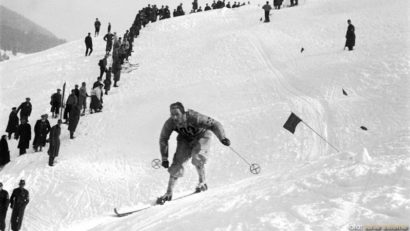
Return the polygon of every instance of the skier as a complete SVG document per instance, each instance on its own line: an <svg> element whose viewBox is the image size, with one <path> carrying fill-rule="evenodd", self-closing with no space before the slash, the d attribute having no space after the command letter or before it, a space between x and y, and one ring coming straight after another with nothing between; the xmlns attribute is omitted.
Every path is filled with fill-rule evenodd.
<svg viewBox="0 0 410 231"><path fill-rule="evenodd" d="M52 95L51 98L50 104L51 106L52 118L57 118L59 114L60 109L62 100L61 89L57 89L57 92Z"/></svg>
<svg viewBox="0 0 410 231"><path fill-rule="evenodd" d="M2 135L0 142L0 167L4 166L5 165L10 162L10 153L7 140L6 135Z"/></svg>
<svg viewBox="0 0 410 231"><path fill-rule="evenodd" d="M351 20L349 19L347 20L348 26L346 34L346 41L344 49L347 47L348 47L349 51L353 50L353 48L355 45L355 37L356 39L355 32L355 28L352 23L351 25Z"/></svg>
<svg viewBox="0 0 410 231"><path fill-rule="evenodd" d="M10 207L13 209L11 219L11 228L13 231L17 231L21 229L22 222L24 215L24 211L26 207L29 202L29 192L24 188L25 184L25 180L20 180L19 184L19 188L14 189L12 194L10 198Z"/></svg>
<svg viewBox="0 0 410 231"><path fill-rule="evenodd" d="M95 28L95 37L99 35L99 34L101 23L98 19L97 17L96 20L94 24Z"/></svg>
<svg viewBox="0 0 410 231"><path fill-rule="evenodd" d="M19 154L22 155L26 153L26 149L29 148L29 144L31 139L31 126L27 121L26 117L23 117L21 120L21 124L19 125L17 130L15 134L15 138L16 140L19 139L18 147L20 151Z"/></svg>
<svg viewBox="0 0 410 231"><path fill-rule="evenodd" d="M43 114L45 115L41 115L41 119L37 121L34 127L34 131L35 135L33 142L33 147L35 152L42 151L42 147L44 147L46 143L46 139L48 134L50 131L51 127L49 122L47 119L47 114Z"/></svg>
<svg viewBox="0 0 410 231"><path fill-rule="evenodd" d="M50 132L49 139L50 144L48 152L49 158L49 166L53 166L55 157L57 157L59 153L60 143L61 125L62 121L60 120L58 120L57 124L52 127Z"/></svg>
<svg viewBox="0 0 410 231"><path fill-rule="evenodd" d="M192 156L192 164L196 167L199 177L199 182L195 190L197 192L205 191L208 188L205 180L205 170L204 166L207 160L210 147L210 143L212 135L211 131L216 135L222 144L229 146L231 141L226 136L222 125L217 121L209 117L192 110L185 111L184 106L179 101L170 105L170 110L171 116L165 123L161 132L159 141L163 167L168 169L170 176L167 190L165 194L157 199L157 203L162 204L172 199L173 189L178 178L183 176L184 172L184 165ZM171 166L169 166L168 155L168 141L173 130L178 133L177 142L177 146Z"/></svg>
<svg viewBox="0 0 410 231"><path fill-rule="evenodd" d="M211 8L208 4L207 2L206 5L204 9L204 11L208 11L212 9Z"/></svg>
<svg viewBox="0 0 410 231"><path fill-rule="evenodd" d="M8 124L6 130L6 131L8 134L8 138L11 139L12 134L16 132L17 128L19 125L19 119L17 115L17 112L16 107L13 107L11 112L9 116Z"/></svg>
<svg viewBox="0 0 410 231"><path fill-rule="evenodd" d="M20 119L25 118L26 118L28 122L28 118L31 114L32 108L32 106L30 102L30 98L28 97L27 97L25 102L21 103L21 104L17 109L17 114L20 110Z"/></svg>
<svg viewBox="0 0 410 231"><path fill-rule="evenodd" d="M9 195L7 191L5 190L3 190L3 185L1 181L0 183L0 231L5 231L6 227L5 221L9 204Z"/></svg>
<svg viewBox="0 0 410 231"><path fill-rule="evenodd" d="M270 18L269 17L270 11L272 8L269 4L268 0L266 3L262 8L263 10L264 8L265 16L265 21L263 22L270 22Z"/></svg>
<svg viewBox="0 0 410 231"><path fill-rule="evenodd" d="M87 33L89 34L85 37L85 41L86 49L85 56L87 56L91 55L92 51L93 51L93 47L91 35L90 34L92 33ZM89 54L88 52L89 50Z"/></svg>

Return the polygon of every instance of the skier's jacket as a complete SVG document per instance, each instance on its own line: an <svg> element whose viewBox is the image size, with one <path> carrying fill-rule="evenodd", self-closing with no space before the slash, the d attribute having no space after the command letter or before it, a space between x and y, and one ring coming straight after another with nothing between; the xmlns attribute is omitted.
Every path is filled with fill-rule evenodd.
<svg viewBox="0 0 410 231"><path fill-rule="evenodd" d="M170 136L173 131L175 131L179 134L177 139L186 139L190 141L197 139L198 140L204 135L206 131L211 130L217 137L220 141L226 138L225 133L223 127L220 122L217 121L210 117L201 114L193 110L189 109L186 113L186 121L181 125L177 124L171 117L165 123L162 129L160 137L160 149L163 160L168 158L168 141Z"/></svg>

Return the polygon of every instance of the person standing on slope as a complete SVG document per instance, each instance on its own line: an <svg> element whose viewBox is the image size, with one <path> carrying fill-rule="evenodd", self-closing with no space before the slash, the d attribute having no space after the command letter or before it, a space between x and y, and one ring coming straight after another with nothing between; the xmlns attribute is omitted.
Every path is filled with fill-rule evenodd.
<svg viewBox="0 0 410 231"><path fill-rule="evenodd" d="M21 229L22 221L24 216L24 212L26 207L29 202L29 192L24 188L25 184L25 180L20 180L19 184L19 188L14 189L12 194L10 198L10 207L13 209L11 219L11 229L14 231L18 231Z"/></svg>
<svg viewBox="0 0 410 231"><path fill-rule="evenodd" d="M8 125L7 126L6 131L8 134L8 138L11 139L12 135L12 134L16 132L19 125L19 119L17 113L16 107L13 107L11 113L9 115Z"/></svg>
<svg viewBox="0 0 410 231"><path fill-rule="evenodd" d="M20 120L24 118L28 121L28 117L31 115L32 109L32 104L30 103L30 99L31 98L27 97L25 102L21 103L19 107L17 109L17 114L20 110Z"/></svg>
<svg viewBox="0 0 410 231"><path fill-rule="evenodd" d="M94 24L95 28L95 37L99 35L99 34L101 23L98 19L97 17L96 20Z"/></svg>
<svg viewBox="0 0 410 231"><path fill-rule="evenodd" d="M5 165L10 162L10 153L7 140L6 135L2 135L0 141L0 167L1 167Z"/></svg>
<svg viewBox="0 0 410 231"><path fill-rule="evenodd" d="M5 231L6 227L5 221L9 204L9 195L7 191L5 190L3 190L3 185L1 181L0 183L0 231Z"/></svg>
<svg viewBox="0 0 410 231"><path fill-rule="evenodd" d="M262 8L263 10L264 8L265 16L265 21L263 22L270 22L270 18L269 17L270 11L272 8L269 4L268 0L266 3Z"/></svg>
<svg viewBox="0 0 410 231"><path fill-rule="evenodd" d="M27 118L25 117L24 116L21 120L21 124L19 125L15 134L15 138L16 140L18 139L19 140L18 145L19 150L20 150L19 154L22 155L26 153L26 149L30 148L29 147L30 142L31 138L31 125L27 122Z"/></svg>
<svg viewBox="0 0 410 231"><path fill-rule="evenodd" d="M57 118L59 116L61 104L62 104L62 100L61 89L57 89L57 92L53 94L52 94L50 102L52 115L52 118Z"/></svg>
<svg viewBox="0 0 410 231"><path fill-rule="evenodd" d="M87 33L89 34L85 37L85 41L86 49L85 56L87 56L91 55L91 54L93 50L92 38L90 34L92 33Z"/></svg>
<svg viewBox="0 0 410 231"><path fill-rule="evenodd" d="M54 161L55 157L57 157L59 153L60 144L60 140L61 128L62 120L58 119L57 124L52 127L50 131L49 140L50 143L48 152L49 158L49 167L54 166Z"/></svg>
<svg viewBox="0 0 410 231"><path fill-rule="evenodd" d="M42 148L45 146L48 133L50 132L51 127L49 122L47 118L47 114L43 114L45 115L41 115L41 119L37 121L34 127L34 131L35 135L33 142L33 147L35 152L42 151Z"/></svg>
<svg viewBox="0 0 410 231"><path fill-rule="evenodd" d="M353 50L353 48L355 45L355 37L356 39L355 32L355 28L352 23L351 25L351 20L349 19L346 21L348 22L348 26L346 34L346 41L345 46L344 48L348 47L349 51Z"/></svg>
<svg viewBox="0 0 410 231"><path fill-rule="evenodd" d="M222 144L229 146L231 141L226 136L222 125L217 121L209 117L192 110L185 111L184 106L179 101L170 105L170 117L165 123L161 132L159 141L163 167L168 169L170 176L168 186L166 193L157 200L157 204L162 204L168 201L172 200L173 189L178 178L183 176L184 172L184 165L192 156L192 164L196 167L199 178L199 182L195 190L197 192L205 191L208 188L206 183L204 166L207 160L210 147L212 134L211 131L215 134ZM173 130L178 133L177 142L177 146L171 166L169 166L168 155L168 141Z"/></svg>

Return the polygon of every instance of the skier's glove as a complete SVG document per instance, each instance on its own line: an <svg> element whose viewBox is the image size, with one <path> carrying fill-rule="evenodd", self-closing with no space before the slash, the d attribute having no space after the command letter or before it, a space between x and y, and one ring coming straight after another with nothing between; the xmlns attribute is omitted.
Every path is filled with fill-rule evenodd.
<svg viewBox="0 0 410 231"><path fill-rule="evenodd" d="M169 168L169 161L168 160L164 160L163 162L162 160L162 166L165 168Z"/></svg>
<svg viewBox="0 0 410 231"><path fill-rule="evenodd" d="M221 143L226 146L230 146L231 143L229 139L227 138L225 138L221 140Z"/></svg>

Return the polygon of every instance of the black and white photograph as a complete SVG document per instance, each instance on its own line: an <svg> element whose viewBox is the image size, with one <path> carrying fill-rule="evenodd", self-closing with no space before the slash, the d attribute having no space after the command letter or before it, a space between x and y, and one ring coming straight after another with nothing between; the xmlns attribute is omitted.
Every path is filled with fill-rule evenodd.
<svg viewBox="0 0 410 231"><path fill-rule="evenodd" d="M334 231L409 231L410 224L410 28L408 0L251 0L241 1L219 0L82 0L0 0L0 231Z"/></svg>

